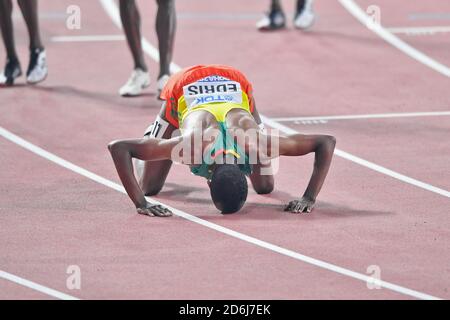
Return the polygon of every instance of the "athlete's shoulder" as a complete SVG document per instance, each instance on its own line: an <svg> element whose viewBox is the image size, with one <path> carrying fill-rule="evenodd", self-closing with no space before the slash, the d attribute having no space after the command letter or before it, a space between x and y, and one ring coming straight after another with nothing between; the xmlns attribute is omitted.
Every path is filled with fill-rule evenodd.
<svg viewBox="0 0 450 320"><path fill-rule="evenodd" d="M211 64L207 65L196 65L183 69L171 76L163 92L163 98L166 98L171 95L178 96L182 94L182 88L186 85L212 75L222 76L231 80L237 81L241 83L243 87L248 89L251 88L251 84L243 72L234 67L220 64Z"/></svg>
<svg viewBox="0 0 450 320"><path fill-rule="evenodd" d="M181 93L181 88L194 78L197 73L205 67L202 65L196 65L189 67L185 68L173 74L169 79L163 90L162 95L163 99L173 95L177 95Z"/></svg>

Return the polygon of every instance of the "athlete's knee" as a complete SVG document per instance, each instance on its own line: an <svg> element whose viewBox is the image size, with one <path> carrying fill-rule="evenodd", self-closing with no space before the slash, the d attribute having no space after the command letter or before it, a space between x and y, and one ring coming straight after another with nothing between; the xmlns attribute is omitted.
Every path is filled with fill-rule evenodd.
<svg viewBox="0 0 450 320"><path fill-rule="evenodd" d="M270 194L274 189L274 183L273 179L268 179L260 183L254 185L254 189L257 194Z"/></svg>

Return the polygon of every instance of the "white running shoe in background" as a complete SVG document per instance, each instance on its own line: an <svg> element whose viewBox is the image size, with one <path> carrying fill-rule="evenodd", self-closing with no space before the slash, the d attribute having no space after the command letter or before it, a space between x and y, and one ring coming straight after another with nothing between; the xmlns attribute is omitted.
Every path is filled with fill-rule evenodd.
<svg viewBox="0 0 450 320"><path fill-rule="evenodd" d="M286 24L285 14L281 11L273 11L268 13L262 18L262 19L258 21L256 25L258 30L263 31L277 30L280 29L285 28Z"/></svg>
<svg viewBox="0 0 450 320"><path fill-rule="evenodd" d="M20 64L18 60L13 60L7 59L6 65L4 70L0 73L0 86L10 86L14 84L15 79L22 75Z"/></svg>
<svg viewBox="0 0 450 320"><path fill-rule="evenodd" d="M310 28L313 24L315 20L315 15L312 8L312 1L310 0L306 0L304 7L301 11L296 13L294 19L294 24L295 28L303 30Z"/></svg>
<svg viewBox="0 0 450 320"><path fill-rule="evenodd" d="M46 54L45 50L35 49L30 54L30 61L27 73L27 82L30 84L35 84L45 80L48 74L48 69L46 59Z"/></svg>
<svg viewBox="0 0 450 320"><path fill-rule="evenodd" d="M158 98L160 98L160 95L162 91L167 83L170 77L169 75L165 74L159 78L157 82Z"/></svg>
<svg viewBox="0 0 450 320"><path fill-rule="evenodd" d="M136 96L141 94L144 89L150 85L150 77L149 73L141 69L137 68L132 73L126 84L120 88L119 93L122 96Z"/></svg>

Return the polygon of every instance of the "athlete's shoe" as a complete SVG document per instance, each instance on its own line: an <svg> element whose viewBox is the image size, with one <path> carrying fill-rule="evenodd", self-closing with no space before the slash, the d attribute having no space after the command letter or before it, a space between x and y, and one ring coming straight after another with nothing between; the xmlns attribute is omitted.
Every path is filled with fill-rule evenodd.
<svg viewBox="0 0 450 320"><path fill-rule="evenodd" d="M257 22L257 26L258 30L263 31L277 30L280 29L285 28L286 24L286 20L285 16L283 12L278 10L274 10L265 15L261 20Z"/></svg>
<svg viewBox="0 0 450 320"><path fill-rule="evenodd" d="M160 98L160 95L162 91L167 83L170 77L169 75L165 74L159 78L157 82L158 98Z"/></svg>
<svg viewBox="0 0 450 320"><path fill-rule="evenodd" d="M37 49L33 49L30 53L30 60L27 72L27 82L30 84L35 84L40 82L46 79L48 71L46 60L46 54L45 50Z"/></svg>
<svg viewBox="0 0 450 320"><path fill-rule="evenodd" d="M0 85L3 86L10 86L14 84L15 79L22 75L22 73L19 61L16 59L13 60L8 58L5 67L5 69L1 72L0 77Z"/></svg>
<svg viewBox="0 0 450 320"><path fill-rule="evenodd" d="M313 24L315 20L315 15L312 9L312 1L308 0L304 1L304 2L302 7L298 8L296 13L294 17L294 24L295 28L303 30L310 28Z"/></svg>
<svg viewBox="0 0 450 320"><path fill-rule="evenodd" d="M119 93L122 96L134 96L141 95L142 91L150 85L150 77L149 73L137 67L132 73L126 84L120 88Z"/></svg>

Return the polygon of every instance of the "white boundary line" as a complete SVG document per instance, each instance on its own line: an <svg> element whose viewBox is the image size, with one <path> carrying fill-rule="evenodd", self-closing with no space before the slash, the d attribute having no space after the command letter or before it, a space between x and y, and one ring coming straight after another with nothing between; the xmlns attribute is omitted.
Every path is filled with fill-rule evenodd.
<svg viewBox="0 0 450 320"><path fill-rule="evenodd" d="M374 22L353 0L339 0L340 4L348 11L359 21L387 42L407 55L416 60L436 71L447 77L450 77L450 68L433 59L406 43L383 27L379 24Z"/></svg>
<svg viewBox="0 0 450 320"><path fill-rule="evenodd" d="M159 203L167 207L172 210L174 214L190 221L254 245L309 264L355 279L368 283L373 283L374 281L382 287L398 293L420 299L429 300L440 300L441 298L424 293L381 280L376 280L369 276L320 260L310 257L276 245L221 226L194 216L183 211L169 206L153 199L151 201ZM91 180L120 192L126 194L125 190L121 185L100 176L74 164L47 151L29 142L5 129L0 126L0 135L11 142L44 158L56 164L83 176ZM57 293L61 299L63 297L67 298L70 297L47 288L36 284L30 286L31 282L11 275L7 280L29 287L33 289L53 296Z"/></svg>
<svg viewBox="0 0 450 320"><path fill-rule="evenodd" d="M399 113L394 113L372 114L350 115L322 116L298 117L284 117L270 118L274 121L281 122L306 121L317 121L326 120L324 121L333 120L346 120L369 119L378 119L393 118L416 117L421 117L444 116L450 116L450 111L439 111L435 112L421 112Z"/></svg>
<svg viewBox="0 0 450 320"><path fill-rule="evenodd" d="M0 278L4 279L40 292L53 297L63 300L80 300L77 298L72 296L55 290L36 283L17 276L4 271L0 270Z"/></svg>
<svg viewBox="0 0 450 320"><path fill-rule="evenodd" d="M394 27L386 28L386 30L392 33L396 34L417 35L433 35L437 33L446 33L450 32L450 26L430 26L426 27Z"/></svg>
<svg viewBox="0 0 450 320"><path fill-rule="evenodd" d="M94 42L115 41L124 41L126 37L122 34L123 35L94 35L72 36L59 36L51 37L51 41L54 42Z"/></svg>

